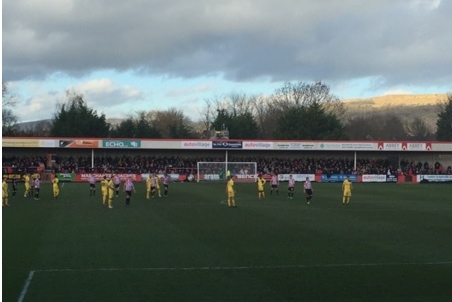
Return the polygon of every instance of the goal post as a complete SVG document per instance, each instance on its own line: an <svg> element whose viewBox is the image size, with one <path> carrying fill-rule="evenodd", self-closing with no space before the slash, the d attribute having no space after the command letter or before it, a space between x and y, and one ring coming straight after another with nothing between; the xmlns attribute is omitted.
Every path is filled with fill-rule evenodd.
<svg viewBox="0 0 452 302"><path fill-rule="evenodd" d="M255 182L257 179L257 162L197 162L197 182L202 181L226 181L227 176L229 171L230 175L234 175L237 182Z"/></svg>

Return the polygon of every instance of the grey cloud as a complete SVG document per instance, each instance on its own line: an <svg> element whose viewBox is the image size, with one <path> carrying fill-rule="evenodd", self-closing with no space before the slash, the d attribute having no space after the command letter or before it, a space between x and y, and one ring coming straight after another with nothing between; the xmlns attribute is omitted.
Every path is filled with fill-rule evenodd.
<svg viewBox="0 0 452 302"><path fill-rule="evenodd" d="M384 83L395 85L400 84L451 85L452 74L447 66L452 66L452 39L448 38L452 30L452 1L389 0L369 1L355 0L327 1L274 1L266 0L244 1L216 1L202 0L184 1L132 0L128 1L104 0L52 0L34 1L16 0L3 3L3 77L5 81L29 78L41 78L57 72L80 76L99 69L134 70L139 73L185 77L192 77L222 73L229 80L243 81L267 76L275 81L308 80L338 81L363 77L381 77Z"/></svg>
<svg viewBox="0 0 452 302"><path fill-rule="evenodd" d="M113 107L122 105L126 102L135 101L141 101L145 99L145 94L140 90L134 87L126 86L118 86L110 80L97 80L81 84L75 87L68 89L82 95L90 107L98 108Z"/></svg>

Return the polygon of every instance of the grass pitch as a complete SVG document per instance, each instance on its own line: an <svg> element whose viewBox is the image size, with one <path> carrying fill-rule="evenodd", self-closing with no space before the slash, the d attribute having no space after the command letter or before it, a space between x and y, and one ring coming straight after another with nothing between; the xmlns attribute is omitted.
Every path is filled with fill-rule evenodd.
<svg viewBox="0 0 452 302"><path fill-rule="evenodd" d="M33 302L40 301L273 301L449 301L452 294L452 186L448 184L439 185L355 184L351 204L347 206L341 205L341 184L314 184L314 196L310 205L306 203L299 183L293 200L287 199L286 183L281 185L279 195L267 193L266 200L258 201L256 184L236 184L238 208L227 208L224 183L171 183L169 197L146 200L144 185L138 184L130 206L126 206L123 193L114 200L114 209L109 209L102 205L99 188L95 197L90 197L88 184L68 183L62 188L59 201L51 199L51 184L44 184L39 201L23 197L23 191L10 201L11 207L3 209L3 301Z"/></svg>

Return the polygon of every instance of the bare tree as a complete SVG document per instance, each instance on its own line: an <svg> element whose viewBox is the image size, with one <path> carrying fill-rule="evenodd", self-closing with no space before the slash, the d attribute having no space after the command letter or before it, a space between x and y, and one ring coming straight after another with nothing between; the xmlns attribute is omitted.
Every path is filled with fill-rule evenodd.
<svg viewBox="0 0 452 302"><path fill-rule="evenodd" d="M384 115L381 120L382 127L381 130L381 139L390 140L404 140L408 138L408 136L405 130L404 124L401 118L396 115L392 114L388 114L390 115Z"/></svg>
<svg viewBox="0 0 452 302"><path fill-rule="evenodd" d="M349 138L353 140L371 140L378 139L375 127L379 122L377 116L367 116L361 115L363 116L357 116L353 118L350 118L346 124L346 132Z"/></svg>
<svg viewBox="0 0 452 302"><path fill-rule="evenodd" d="M232 115L233 116L237 116L247 114L253 114L253 111L254 107L252 102L252 98L248 98L246 94L242 93L231 93L227 96L226 100L228 103L228 107L229 111Z"/></svg>
<svg viewBox="0 0 452 302"><path fill-rule="evenodd" d="M18 122L18 117L14 113L12 109L18 104L18 100L15 96L10 94L8 90L8 84L2 81L2 135L12 135L14 131L13 126Z"/></svg>
<svg viewBox="0 0 452 302"><path fill-rule="evenodd" d="M50 136L52 125L52 121L50 120L41 120L41 121L26 123L19 125L17 124L13 127L15 136L28 137L46 137Z"/></svg>
<svg viewBox="0 0 452 302"><path fill-rule="evenodd" d="M211 126L214 119L214 113L213 108L212 101L208 99L205 99L204 102L205 102L205 106L200 112L201 116L200 125L200 137L203 138L210 138L211 136Z"/></svg>
<svg viewBox="0 0 452 302"><path fill-rule="evenodd" d="M293 83L289 82L284 84L284 86L276 90L274 97L280 101L288 102L297 106L309 106L316 103L326 104L339 101L339 99L331 93L329 87L325 84L319 81L313 84L304 82Z"/></svg>
<svg viewBox="0 0 452 302"><path fill-rule="evenodd" d="M208 112L217 111L216 117L208 120L212 121L218 127L222 128L224 123L226 128L230 128L232 124L237 124L236 118L241 117L248 122L257 126L258 138L275 139L276 130L279 126L279 133L291 132L291 129L281 129L281 125L277 125L284 117L288 117L288 113L296 109L300 114L293 116L293 120L287 123L287 127L292 128L300 125L300 119L301 113L306 114L311 117L314 112L318 118L316 122L320 122L321 117L326 117L329 125L327 128L331 128L334 123L328 121L339 121L339 128L344 128L341 124L345 112L345 108L338 98L331 93L329 87L321 82L311 83L300 82L295 84L287 83L281 88L276 90L274 94L268 97L262 95L250 97L243 93L231 93L223 97L216 97L206 101L206 106L204 113ZM333 129L328 133L323 133L327 138L337 134ZM241 129L234 129L232 136L239 133ZM315 124L313 120L306 125L310 126ZM204 122L208 123L206 117ZM339 135L341 139L345 136ZM246 137L250 137L248 133Z"/></svg>
<svg viewBox="0 0 452 302"><path fill-rule="evenodd" d="M422 141L425 140L430 140L434 138L434 136L433 132L429 128L424 120L419 117L415 117L406 127L406 131L409 139Z"/></svg>
<svg viewBox="0 0 452 302"><path fill-rule="evenodd" d="M183 111L175 108L171 108L165 111L151 111L146 113L146 117L153 127L157 129L162 136L162 138L189 138L193 137L193 122L189 118L184 115Z"/></svg>
<svg viewBox="0 0 452 302"><path fill-rule="evenodd" d="M254 109L255 115L255 119L260 131L259 137L263 139L271 139L272 137L271 127L268 127L273 117L269 113L269 108L268 103L270 98L262 96L255 96L250 99L250 101Z"/></svg>

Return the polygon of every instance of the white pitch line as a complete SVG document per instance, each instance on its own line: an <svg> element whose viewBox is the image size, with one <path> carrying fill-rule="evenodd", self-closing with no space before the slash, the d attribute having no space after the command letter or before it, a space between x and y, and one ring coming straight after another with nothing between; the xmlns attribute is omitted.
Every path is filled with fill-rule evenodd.
<svg viewBox="0 0 452 302"><path fill-rule="evenodd" d="M222 267L171 267L137 268L108 268L74 269L69 268L55 269L38 269L30 271L27 279L19 297L18 302L23 302L33 277L35 273L70 272L79 272L124 271L210 271L243 270L283 269L297 269L318 268L347 267L396 266L429 266L452 265L452 261L445 261L443 262L418 262L396 263L362 263L328 264L306 265L289 265L267 266L244 266Z"/></svg>
<svg viewBox="0 0 452 302"><path fill-rule="evenodd" d="M347 267L394 266L429 266L452 265L452 261L446 261L442 262L418 262L396 263L362 263L328 264L306 265L289 265L267 266L244 266L222 267L171 267L137 268L102 268L80 269L63 268L61 269L38 269L30 271L27 279L19 297L18 302L23 302L35 273L62 272L72 272L119 271L210 271L243 270L283 269L299 269L316 268Z"/></svg>
<svg viewBox="0 0 452 302"><path fill-rule="evenodd" d="M22 302L24 300L25 296L26 295L31 282L34 274L35 272L33 269L29 274L24 286L19 297L18 302Z"/></svg>
<svg viewBox="0 0 452 302"><path fill-rule="evenodd" d="M307 268L317 268L340 267L355 267L378 266L429 266L452 265L452 261L447 261L443 262L418 262L396 263L362 263L328 264L306 265L289 265L267 266L247 266L217 267L161 267L139 268L108 268L74 269L69 268L55 269L46 269L31 271L34 272L82 272L105 271L206 271L210 270L214 271L223 270L248 270L271 269L283 269L292 268L296 269ZM27 283L25 287L29 287Z"/></svg>

